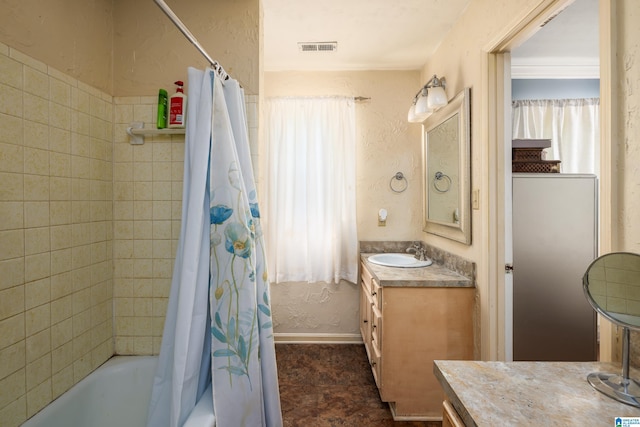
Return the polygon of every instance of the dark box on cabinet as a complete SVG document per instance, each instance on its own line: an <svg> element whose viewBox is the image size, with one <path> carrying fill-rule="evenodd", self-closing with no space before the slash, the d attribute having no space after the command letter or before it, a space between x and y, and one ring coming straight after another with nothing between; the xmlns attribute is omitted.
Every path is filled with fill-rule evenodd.
<svg viewBox="0 0 640 427"><path fill-rule="evenodd" d="M512 142L512 172L531 173L560 173L560 160L544 160L544 149L551 146L551 139L514 139Z"/></svg>

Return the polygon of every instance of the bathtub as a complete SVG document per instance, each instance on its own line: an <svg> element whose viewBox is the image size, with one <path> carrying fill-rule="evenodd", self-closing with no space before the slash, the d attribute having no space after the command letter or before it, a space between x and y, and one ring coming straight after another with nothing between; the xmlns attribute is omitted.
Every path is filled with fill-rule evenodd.
<svg viewBox="0 0 640 427"><path fill-rule="evenodd" d="M147 408L149 403L152 385L158 358L150 356L117 356L112 358L23 424L22 427L111 427L115 426L142 427L146 425ZM209 387L192 412L184 427L215 427L211 394L211 387Z"/></svg>

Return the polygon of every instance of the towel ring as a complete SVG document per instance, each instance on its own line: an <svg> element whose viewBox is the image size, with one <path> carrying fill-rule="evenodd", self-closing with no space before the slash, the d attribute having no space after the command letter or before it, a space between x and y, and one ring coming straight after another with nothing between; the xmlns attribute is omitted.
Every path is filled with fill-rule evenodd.
<svg viewBox="0 0 640 427"><path fill-rule="evenodd" d="M391 190L396 193L400 193L404 192L407 188L408 186L408 182L405 176L404 176L402 172L397 172L391 179L389 185ZM401 181L400 187L396 188L394 188L394 180ZM404 185L402 185L402 181L404 181Z"/></svg>
<svg viewBox="0 0 640 427"><path fill-rule="evenodd" d="M449 191L451 186L452 181L451 180L449 176L439 171L435 173L435 179L433 185L436 190L440 193L444 193ZM438 184L443 180L444 180L444 184Z"/></svg>

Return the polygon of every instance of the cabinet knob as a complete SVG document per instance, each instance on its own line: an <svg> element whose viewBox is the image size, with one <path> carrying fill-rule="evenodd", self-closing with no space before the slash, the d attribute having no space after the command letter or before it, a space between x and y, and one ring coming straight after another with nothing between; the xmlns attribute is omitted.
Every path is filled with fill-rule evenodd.
<svg viewBox="0 0 640 427"><path fill-rule="evenodd" d="M377 295L377 291L376 293L375 291L371 293L372 296L376 296Z"/></svg>
<svg viewBox="0 0 640 427"><path fill-rule="evenodd" d="M368 323L368 320L364 319L366 320L363 320L363 323Z"/></svg>

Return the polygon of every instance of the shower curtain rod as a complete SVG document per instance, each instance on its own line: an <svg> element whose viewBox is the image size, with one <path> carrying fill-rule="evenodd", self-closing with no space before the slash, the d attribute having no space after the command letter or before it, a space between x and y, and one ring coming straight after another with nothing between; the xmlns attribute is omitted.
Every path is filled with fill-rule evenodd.
<svg viewBox="0 0 640 427"><path fill-rule="evenodd" d="M185 25L166 3L162 0L154 0L155 2L167 16L178 28L183 34L198 50L207 60L219 77L225 80L229 79L229 76L220 64L211 57Z"/></svg>

